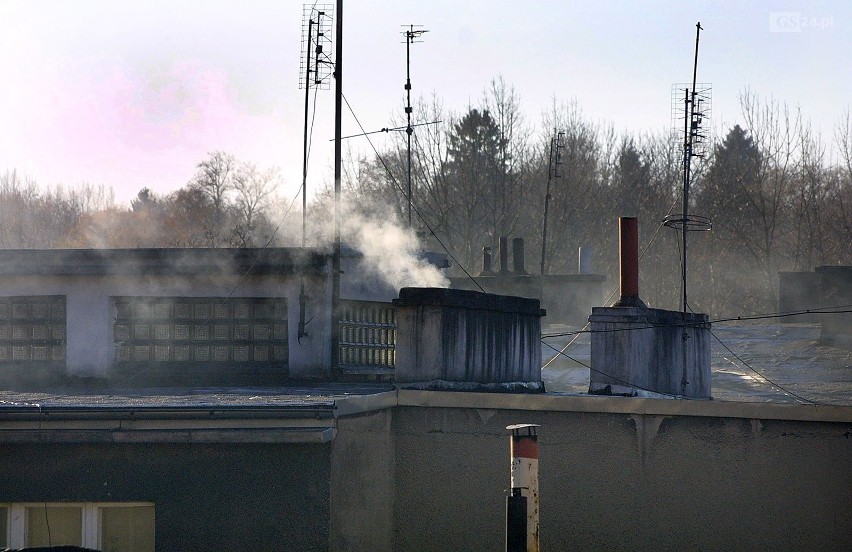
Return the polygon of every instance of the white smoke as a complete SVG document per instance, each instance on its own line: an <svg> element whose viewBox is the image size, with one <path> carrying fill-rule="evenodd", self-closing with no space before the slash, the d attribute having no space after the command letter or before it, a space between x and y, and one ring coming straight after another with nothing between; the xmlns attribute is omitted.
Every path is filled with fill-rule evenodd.
<svg viewBox="0 0 852 552"><path fill-rule="evenodd" d="M372 273L397 290L403 287L449 287L449 281L440 269L429 263L419 255L420 249L419 241L414 231L399 224L395 220L382 219L348 209L340 232L348 239L348 244L359 251L364 257L361 265L366 274Z"/></svg>

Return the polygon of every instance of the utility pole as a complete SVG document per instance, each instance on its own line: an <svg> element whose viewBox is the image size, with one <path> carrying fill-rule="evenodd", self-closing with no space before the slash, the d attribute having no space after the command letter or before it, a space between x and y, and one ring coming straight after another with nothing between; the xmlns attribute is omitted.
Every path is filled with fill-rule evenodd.
<svg viewBox="0 0 852 552"><path fill-rule="evenodd" d="M565 133L560 131L551 140L550 144L548 172L544 211L544 215L542 241L541 266L540 271L541 276L545 275L546 250L549 203L551 199L551 181L554 179L559 179L562 175L559 169L562 163L561 158L561 151L564 146L561 141Z"/></svg>
<svg viewBox="0 0 852 552"><path fill-rule="evenodd" d="M334 238L332 266L331 358L331 366L332 376L336 378L340 372L339 359L340 327L339 325L340 307L341 245L340 234L340 223L341 211L340 207L342 164L342 105L343 83L343 0L337 0L336 5L337 16L336 25L336 49L334 70L335 80L335 101L334 184L334 222L333 226Z"/></svg>

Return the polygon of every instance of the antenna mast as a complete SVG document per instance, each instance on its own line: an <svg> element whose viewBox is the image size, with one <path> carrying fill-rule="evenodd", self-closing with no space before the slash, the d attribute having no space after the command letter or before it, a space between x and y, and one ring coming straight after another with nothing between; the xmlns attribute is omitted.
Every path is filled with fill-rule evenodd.
<svg viewBox="0 0 852 552"><path fill-rule="evenodd" d="M300 57L300 88L305 88L305 103L303 145L302 215L302 248L306 248L306 201L309 148L309 120L310 90L329 89L329 77L332 65L323 51L324 46L330 45L331 39L329 35L330 15L334 7L327 4L319 5L315 4L303 6L302 35L302 53ZM307 298L305 287L304 276L300 280L299 313L297 336L298 340L307 336L306 305Z"/></svg>
<svg viewBox="0 0 852 552"><path fill-rule="evenodd" d="M704 118L709 116L710 86L704 83L699 91L697 80L697 70L699 39L702 28L699 21L696 26L695 52L691 88L683 86L683 130L684 134L683 149L683 212L679 215L669 215L664 220L665 225L682 232L682 313L684 326L682 336L683 351L682 356L683 365L681 387L682 393L686 394L687 380L687 341L689 337L686 327L689 306L687 290L687 237L689 231L708 231L712 229L712 224L709 218L697 215L690 215L688 211L691 179L691 162L693 157L703 157L706 153L708 138L701 126Z"/></svg>
<svg viewBox="0 0 852 552"><path fill-rule="evenodd" d="M404 87L406 91L407 100L405 111L407 118L407 125L405 130L407 135L407 179L408 213L408 223L409 229L412 225L412 181L411 158L411 138L414 131L411 124L411 115L413 110L411 104L410 56L410 45L416 42L422 42L422 40L416 40L429 30L415 29L421 25L408 25L409 29L403 32L405 36L406 50L406 82Z"/></svg>
<svg viewBox="0 0 852 552"><path fill-rule="evenodd" d="M689 231L707 231L712 229L712 224L709 218L688 213L691 179L691 162L693 157L702 157L706 155L709 141L707 132L702 128L703 119L709 117L711 86L706 83L697 84L697 73L698 51L701 27L700 22L696 24L696 34L693 73L693 80L690 87L686 85L673 85L673 111L683 118L683 210L681 214L667 216L664 220L665 225L680 231L682 235L681 277L682 281L682 310L685 319L688 309L687 278L687 236ZM683 91L683 110L674 107L680 101L674 99L674 95Z"/></svg>

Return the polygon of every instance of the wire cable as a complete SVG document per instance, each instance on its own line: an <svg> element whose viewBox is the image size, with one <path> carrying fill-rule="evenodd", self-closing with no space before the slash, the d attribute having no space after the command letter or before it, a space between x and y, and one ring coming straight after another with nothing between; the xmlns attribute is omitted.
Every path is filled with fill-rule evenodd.
<svg viewBox="0 0 852 552"><path fill-rule="evenodd" d="M635 384L593 368L590 366L568 355L562 351L546 343L542 342L545 346L549 347L558 354L555 356L563 356L574 362L583 366L591 371L602 375L626 386L645 391L674 398L681 398L678 395L652 390Z"/></svg>
<svg viewBox="0 0 852 552"><path fill-rule="evenodd" d="M345 95L341 95L346 104L350 112L373 150L377 158L384 168L390 180L410 203L414 212L436 240L450 257L459 267L470 280L485 294L485 290L480 284L457 259L436 233L426 220L424 216L416 206L405 190L399 183L393 175L390 169L368 135L366 135L366 131L354 111Z"/></svg>
<svg viewBox="0 0 852 552"><path fill-rule="evenodd" d="M764 381L773 386L784 393L793 397L801 402L809 404L821 404L806 398L799 395L780 385L755 369L732 350L711 330L710 333L725 349L741 363Z"/></svg>

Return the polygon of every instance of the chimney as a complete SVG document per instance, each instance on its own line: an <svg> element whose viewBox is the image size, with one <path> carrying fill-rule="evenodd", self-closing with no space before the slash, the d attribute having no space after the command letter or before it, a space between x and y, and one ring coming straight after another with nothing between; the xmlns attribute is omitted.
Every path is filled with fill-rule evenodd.
<svg viewBox="0 0 852 552"><path fill-rule="evenodd" d="M438 288L402 288L393 303L397 310L396 383L403 388L431 389L543 391L541 380L541 318L544 314L537 299L489 294L465 290Z"/></svg>
<svg viewBox="0 0 852 552"><path fill-rule="evenodd" d="M593 274L592 261L592 249L587 246L580 246L578 252L578 274Z"/></svg>
<svg viewBox="0 0 852 552"><path fill-rule="evenodd" d="M512 239L513 259L513 272L518 275L525 275L529 274L525 270L525 261L524 240L525 239L518 237Z"/></svg>
<svg viewBox="0 0 852 552"><path fill-rule="evenodd" d="M499 239L499 252L500 268L499 273L503 275L507 274L509 272L508 267L508 237L502 236Z"/></svg>
<svg viewBox="0 0 852 552"><path fill-rule="evenodd" d="M482 269L479 275L484 276L493 275L492 262L492 248L488 246L484 246L482 249Z"/></svg>
<svg viewBox="0 0 852 552"><path fill-rule="evenodd" d="M619 278L621 294L620 299L614 303L612 307L634 307L647 308L639 296L639 252L638 221L637 217L619 217Z"/></svg>
<svg viewBox="0 0 852 552"><path fill-rule="evenodd" d="M649 308L638 298L638 235L636 218L624 217L619 220L621 298L612 307L593 307L589 321L591 329L591 364L589 392L595 394L662 396L701 399L711 399L710 340L710 323L706 314L692 313Z"/></svg>

